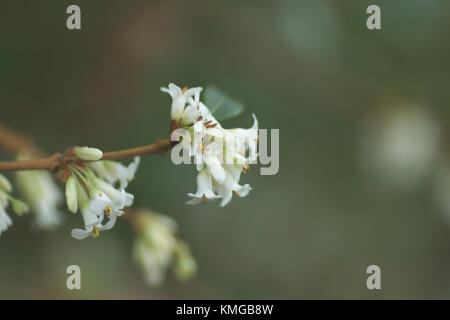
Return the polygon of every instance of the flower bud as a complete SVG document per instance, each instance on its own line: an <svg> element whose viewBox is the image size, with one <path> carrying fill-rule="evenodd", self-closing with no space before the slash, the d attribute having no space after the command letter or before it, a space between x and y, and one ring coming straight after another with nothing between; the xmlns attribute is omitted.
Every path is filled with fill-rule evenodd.
<svg viewBox="0 0 450 320"><path fill-rule="evenodd" d="M103 156L103 155L102 151L96 148L84 147L75 147L74 150L75 155L82 160L89 161L95 161L100 160Z"/></svg>
<svg viewBox="0 0 450 320"><path fill-rule="evenodd" d="M69 211L76 213L78 209L77 196L77 189L75 177L71 175L67 180L66 183L66 187L65 191L67 207L68 207Z"/></svg>
<svg viewBox="0 0 450 320"><path fill-rule="evenodd" d="M173 270L176 277L179 281L186 281L190 279L197 271L197 263L191 253L189 248L187 244L182 241L178 241L177 245L177 249L175 251L175 261L173 266Z"/></svg>
<svg viewBox="0 0 450 320"><path fill-rule="evenodd" d="M12 187L10 183L7 179L7 178L0 174L0 189L2 189L8 193L12 191Z"/></svg>
<svg viewBox="0 0 450 320"><path fill-rule="evenodd" d="M15 213L20 216L21 215L29 211L29 209L28 205L24 202L20 200L10 198L12 208Z"/></svg>

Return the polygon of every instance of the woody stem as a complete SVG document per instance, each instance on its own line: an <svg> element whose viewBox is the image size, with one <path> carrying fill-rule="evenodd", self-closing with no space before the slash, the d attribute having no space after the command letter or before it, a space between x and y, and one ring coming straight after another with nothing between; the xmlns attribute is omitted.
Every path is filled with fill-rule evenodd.
<svg viewBox="0 0 450 320"><path fill-rule="evenodd" d="M47 157L26 160L14 161L0 161L0 171L38 170L47 170L53 173L55 173L64 165L76 162L80 162L80 159L73 155L67 156L63 155L60 153L56 153ZM160 139L156 142L149 145L138 147L103 153L103 157L99 160L117 160L141 155L160 154L165 155L173 145L167 137L163 139Z"/></svg>

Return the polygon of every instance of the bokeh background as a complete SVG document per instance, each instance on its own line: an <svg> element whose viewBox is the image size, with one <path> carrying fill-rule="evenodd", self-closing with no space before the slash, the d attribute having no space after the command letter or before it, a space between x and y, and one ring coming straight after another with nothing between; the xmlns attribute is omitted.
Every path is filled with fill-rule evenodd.
<svg viewBox="0 0 450 320"><path fill-rule="evenodd" d="M181 86L205 86L213 84L245 104L246 110L240 117L222 123L226 127L250 127L252 111L258 116L262 128L280 128L280 170L276 176L261 176L257 166L241 179L254 188L246 199L235 199L225 209L212 202L202 206L186 206L187 192L195 191L195 169L191 166L175 166L168 157L152 156L143 158L137 178L130 188L136 197L136 207L146 206L177 219L181 237L189 243L199 264L199 274L190 282L182 285L169 276L163 287L148 288L130 257L134 233L126 223L118 223L113 231L103 233L99 238L80 241L70 238L70 229L81 224L81 217L66 213L66 222L56 233L33 232L29 217L14 218L14 226L0 237L0 298L59 299L257 299L350 298L367 299L450 298L450 209L445 204L448 184L435 182L441 178L440 168L447 163L446 132L450 126L449 105L450 2L444 0L420 1L407 0L385 1L370 0L180 1L2 1L0 5L0 121L17 130L27 132L48 152L63 151L70 145L89 145L111 150L151 143L168 133L170 99L158 89L172 81ZM65 270L72 263L82 267L82 291L67 291ZM369 291L366 287L366 267L372 264L381 266L383 290ZM66 7L78 3L82 13L82 31L69 31L66 27ZM366 27L366 8L371 4L381 5L382 30L369 31ZM11 156L0 151L1 160Z"/></svg>

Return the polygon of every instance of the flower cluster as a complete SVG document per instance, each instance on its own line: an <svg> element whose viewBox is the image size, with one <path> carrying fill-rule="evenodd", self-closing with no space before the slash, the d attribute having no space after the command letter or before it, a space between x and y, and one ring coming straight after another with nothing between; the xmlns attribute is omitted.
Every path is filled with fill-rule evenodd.
<svg viewBox="0 0 450 320"><path fill-rule="evenodd" d="M139 157L136 157L132 163L127 167L118 162L112 161L95 161L102 157L100 149L87 148L83 149L75 149L75 153L80 159L94 161L82 166L72 164L67 166L68 172L68 176L66 180L66 198L68 209L75 214L79 209L84 221L84 229L80 228L73 229L71 232L72 237L79 239L84 239L90 236L97 237L101 231L108 230L114 227L118 217L124 214L124 208L132 205L134 198L132 194L126 192L125 189L130 181L133 179L139 163ZM108 221L104 222L106 216ZM119 184L118 188L115 187Z"/></svg>
<svg viewBox="0 0 450 320"><path fill-rule="evenodd" d="M169 93L172 98L172 106L171 113L172 119L183 132L180 134L182 145L196 161L198 173L197 180L197 193L187 193L192 199L186 203L191 204L197 204L208 200L221 199L220 207L226 206L231 200L233 194L244 198L251 190L250 184L241 185L239 183L241 172L245 173L250 168L250 164L255 162L257 158L258 122L254 114L253 116L254 122L252 127L248 129L224 129L200 99L201 87L182 89L172 83L166 88L160 88L164 92Z"/></svg>
<svg viewBox="0 0 450 320"><path fill-rule="evenodd" d="M63 215L58 209L63 201L63 194L57 186L52 176L49 172L41 170L37 170L33 171L20 171L16 173L16 184L19 192L24 200L30 207L31 212L35 215L34 225L37 229L48 230L52 230L61 224ZM17 158L21 160L29 159L29 156L22 155Z"/></svg>
<svg viewBox="0 0 450 320"><path fill-rule="evenodd" d="M12 191L12 187L10 183L7 178L0 174L0 235L5 231L12 225L12 220L6 211L10 203L13 210L17 215L21 215L29 210L28 206L23 202L21 200L17 199L10 195L11 191Z"/></svg>
<svg viewBox="0 0 450 320"><path fill-rule="evenodd" d="M174 273L178 280L183 281L190 279L196 272L197 268L197 264L190 252L188 245L183 241L178 239L175 234L178 226L174 220L164 215L155 213L146 209L141 209L135 212L134 221L138 234L133 246L133 256L135 261L139 265L143 272L145 280L149 285L159 285L164 281L168 267L172 266Z"/></svg>

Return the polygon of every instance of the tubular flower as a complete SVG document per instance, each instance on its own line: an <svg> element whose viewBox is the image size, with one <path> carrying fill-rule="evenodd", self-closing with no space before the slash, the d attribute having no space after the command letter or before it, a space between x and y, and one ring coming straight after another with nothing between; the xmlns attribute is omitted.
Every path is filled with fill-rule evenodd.
<svg viewBox="0 0 450 320"><path fill-rule="evenodd" d="M197 271L197 263L191 253L188 245L184 241L179 240L175 249L174 256L173 270L175 275L179 281L186 281L190 279Z"/></svg>
<svg viewBox="0 0 450 320"><path fill-rule="evenodd" d="M12 187L9 181L4 176L0 174L0 235L9 228L12 224L12 220L6 211L10 203L13 210L17 215L21 215L29 210L27 205L22 201L11 196L10 193L12 191Z"/></svg>
<svg viewBox="0 0 450 320"><path fill-rule="evenodd" d="M73 212L80 209L84 222L85 229L73 229L71 233L74 238L79 239L84 239L90 236L95 237L99 235L100 231L112 229L116 222L118 217L124 214L124 208L132 205L134 198L132 194L126 192L124 188L116 189L113 185L119 181L121 186L129 184L127 179L131 180L135 173L140 159L137 157L134 162L127 167L113 161L109 161L105 165L104 161L90 163L88 167L84 168L75 167L69 165L70 175L66 181L66 198L69 209ZM108 220L104 224L105 216Z"/></svg>
<svg viewBox="0 0 450 320"><path fill-rule="evenodd" d="M196 263L187 246L184 242L178 239L175 234L177 229L177 225L175 221L164 215L145 210L138 210L135 215L135 224L138 231L138 235L134 243L133 252L134 259L143 271L144 278L149 285L156 286L161 284L164 280L166 276L167 269L172 266L178 279L182 280L186 280L192 276L196 270Z"/></svg>
<svg viewBox="0 0 450 320"><path fill-rule="evenodd" d="M71 231L72 238L80 239L84 239L90 236L97 237L100 233L100 231L109 230L114 227L117 217L123 214L123 205L124 199L121 204L119 199L112 200L103 192L97 189L92 191L92 195L90 199L82 188L79 188L78 193L79 197L78 204L84 221L85 229L76 228ZM109 217L109 221L102 225L105 216Z"/></svg>
<svg viewBox="0 0 450 320"><path fill-rule="evenodd" d="M21 171L16 173L16 181L19 193L21 194L23 198L29 205L31 210L35 217L34 224L38 229L47 230L51 230L57 227L61 224L63 215L58 209L58 206L62 203L63 195L56 185L50 172L38 170L40 171ZM20 159L24 159L24 157L19 157Z"/></svg>
<svg viewBox="0 0 450 320"><path fill-rule="evenodd" d="M212 178L210 174L206 169L202 169L197 176L197 192L194 194L189 192L188 195L193 198L186 203L192 205L207 201L207 199L216 199L221 197L216 195L213 189Z"/></svg>
<svg viewBox="0 0 450 320"><path fill-rule="evenodd" d="M197 119L200 114L195 103L199 101L200 92L204 89L199 87L189 89L186 87L182 89L171 82L167 88L161 88L161 91L167 93L172 97L171 114L171 119L181 124L181 126L190 124Z"/></svg>
<svg viewBox="0 0 450 320"><path fill-rule="evenodd" d="M203 159L197 165L198 168L205 168L211 174L214 193L218 195L222 199L220 206L222 207L228 204L231 200L233 194L240 197L246 197L251 189L249 184L242 186L239 183L241 172L245 173L249 169L249 165L255 161L257 156L258 123L256 118L253 114L254 120L254 125L249 129L223 129L216 126L213 128L205 126L203 137L202 151L201 155L197 154L196 159ZM208 199L207 195L204 196Z"/></svg>
<svg viewBox="0 0 450 320"><path fill-rule="evenodd" d="M186 203L191 204L196 204L210 200L221 198L220 206L224 206L230 202L233 194L242 197L246 197L251 190L250 185L240 186L239 181L241 172L246 173L250 164L256 162L257 157L258 129L257 117L253 115L254 122L251 128L247 129L238 128L234 129L224 129L211 113L205 104L200 101L201 87L182 90L174 84L169 84L169 88L161 88L162 91L170 94L172 98L172 115L175 108L177 117L171 119L178 121L183 130L181 145L195 161L198 172L197 181L197 193L187 193L192 199Z"/></svg>
<svg viewBox="0 0 450 320"><path fill-rule="evenodd" d="M121 162L107 160L94 162L89 163L89 166L95 171L97 175L105 180L112 185L115 185L118 181L121 188L126 188L128 185L134 178L140 162L140 157L137 156L127 167L120 163Z"/></svg>

